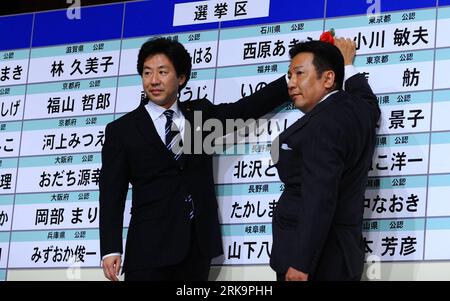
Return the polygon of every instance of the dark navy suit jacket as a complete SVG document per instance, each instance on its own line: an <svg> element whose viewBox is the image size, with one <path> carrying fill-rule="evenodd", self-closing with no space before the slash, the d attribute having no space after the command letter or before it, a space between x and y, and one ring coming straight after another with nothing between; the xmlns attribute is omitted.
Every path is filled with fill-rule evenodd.
<svg viewBox="0 0 450 301"><path fill-rule="evenodd" d="M285 273L289 267L308 273L311 280L359 280L362 274L364 259L364 248L362 238L362 228L364 197L370 164L374 151L376 125L380 115L377 99L363 75L358 74L346 80L345 91L337 92L318 104L310 111L284 131L273 143L272 156L275 150L279 152L279 159L276 165L280 179L286 185L273 215L273 242L270 265L277 273Z"/></svg>

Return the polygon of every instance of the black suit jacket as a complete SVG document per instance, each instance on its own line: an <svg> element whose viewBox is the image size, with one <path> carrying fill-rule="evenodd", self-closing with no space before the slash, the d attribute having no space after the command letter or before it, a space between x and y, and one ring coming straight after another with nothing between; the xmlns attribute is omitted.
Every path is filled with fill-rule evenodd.
<svg viewBox="0 0 450 301"><path fill-rule="evenodd" d="M107 125L105 132L105 141L102 151L102 167L100 175L100 234L101 256L115 252L122 252L122 236L124 207L129 183L132 183L132 200L131 219L128 231L123 271L127 271L172 265L182 261L187 253L192 233L187 213L188 209L185 200L186 194L191 193L195 209L196 235L202 252L205 256L212 258L222 254L222 243L218 217L212 166L212 156L204 153L198 154L184 154L180 160L176 161L157 133L153 123L142 102L138 108ZM261 117L289 99L286 80L283 76L259 91L234 103L214 105L207 100L200 100L178 103L186 119L191 125L191 140L198 136L198 132L194 133L198 126L193 124L194 112L202 112L203 122L210 118L220 119L225 126L225 120L240 118L245 119ZM185 127L184 146L188 141L189 128ZM200 142L204 139L208 133L203 133Z"/></svg>
<svg viewBox="0 0 450 301"><path fill-rule="evenodd" d="M359 280L362 274L364 259L364 249L362 239L362 227L364 196L370 164L374 152L376 124L380 115L377 99L363 75L357 74L346 81L346 91L340 91L330 96L316 106L282 133L273 144L272 155L276 161L274 151L279 150L279 159L276 165L281 180L286 184L273 216L273 242L270 265L277 273L286 273L289 266L310 274L310 280Z"/></svg>

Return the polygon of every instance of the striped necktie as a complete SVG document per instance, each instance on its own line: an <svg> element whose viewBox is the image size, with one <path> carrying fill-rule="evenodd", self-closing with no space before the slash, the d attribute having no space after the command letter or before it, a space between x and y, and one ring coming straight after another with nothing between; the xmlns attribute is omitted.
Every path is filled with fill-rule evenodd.
<svg viewBox="0 0 450 301"><path fill-rule="evenodd" d="M162 113L166 116L165 133L165 143L168 150L172 152L176 161L179 159L182 153L182 149L183 145L180 132L176 125L172 125L173 121L173 117L174 111L172 110L167 110ZM189 206L189 211L188 216L191 220L194 216L194 206L191 194L188 194L185 200Z"/></svg>
<svg viewBox="0 0 450 301"><path fill-rule="evenodd" d="M182 143L180 131L178 129L175 125L172 125L173 121L173 117L174 111L172 110L167 110L162 113L166 116L165 133L165 142L166 146L174 155L175 160L178 160L180 157L182 152L182 148L183 144Z"/></svg>

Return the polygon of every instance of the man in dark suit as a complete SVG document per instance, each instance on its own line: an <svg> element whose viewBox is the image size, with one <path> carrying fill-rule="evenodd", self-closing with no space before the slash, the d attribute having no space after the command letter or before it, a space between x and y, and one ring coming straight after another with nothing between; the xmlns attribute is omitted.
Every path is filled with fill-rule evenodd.
<svg viewBox="0 0 450 301"><path fill-rule="evenodd" d="M306 114L279 135L273 144L272 156L278 160L276 167L285 187L274 212L272 224L273 232L273 241L270 264L277 273L277 280L360 280L362 274L364 261L364 249L362 235L363 208L364 196L370 164L374 151L376 126L380 113L376 97L362 74L355 75L345 81L345 91L342 90L344 75L344 64L351 66L355 53L355 45L352 40L336 39L336 45L319 41L314 41L298 44L290 50L291 61L288 74L289 80L288 87L290 96L295 106Z"/></svg>
<svg viewBox="0 0 450 301"><path fill-rule="evenodd" d="M132 183L132 198L131 219L128 231L123 269L126 280L208 280L211 259L223 253L212 167L212 153L203 151L202 144L209 133L200 130L193 118L201 112L203 121L215 119L225 124L226 120L259 118L288 100L287 82L284 76L269 84L263 89L234 103L214 105L206 99L184 102L177 102L177 94L186 84L191 74L191 58L185 48L177 42L159 38L144 43L139 51L137 69L142 78L143 87L149 101L143 103L133 111L107 125L105 132L105 141L102 151L102 167L100 175L100 239L102 262L105 276L111 280L117 280L121 262L123 216L128 186ZM187 144L191 146L191 153L181 152ZM201 152L192 152L199 147Z"/></svg>

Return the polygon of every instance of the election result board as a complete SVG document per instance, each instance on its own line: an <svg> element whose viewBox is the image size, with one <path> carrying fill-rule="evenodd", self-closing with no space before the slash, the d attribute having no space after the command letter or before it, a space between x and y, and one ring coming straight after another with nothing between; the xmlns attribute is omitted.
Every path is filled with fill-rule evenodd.
<svg viewBox="0 0 450 301"><path fill-rule="evenodd" d="M78 18L72 18L66 9L0 17L1 38L0 43L0 280L6 280L8 271L16 269L68 268L74 266L85 268L100 268L98 188L105 126L138 106L144 95L140 78L136 70L137 55L141 45L150 38L163 36L183 43L191 55L193 68L189 84L178 94L181 102L205 97L215 104L233 102L262 88L275 79L286 74L289 63L289 48L302 41L319 39L322 32L334 28L337 36L355 39L357 46L356 69L366 76L377 97L382 113L365 197L363 230L366 258L384 262L450 260L450 40L450 0L372 0L309 0L301 1L283 0L138 1L80 8ZM214 156L215 180L225 254L212 262L217 266L247 265L268 265L272 241L271 218L279 197L284 189L270 155L272 140L303 115L291 103L287 103L266 115L255 131L245 134L240 142ZM131 185L125 207L123 238L125 242L130 215Z"/></svg>

